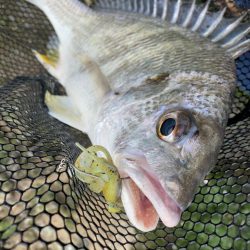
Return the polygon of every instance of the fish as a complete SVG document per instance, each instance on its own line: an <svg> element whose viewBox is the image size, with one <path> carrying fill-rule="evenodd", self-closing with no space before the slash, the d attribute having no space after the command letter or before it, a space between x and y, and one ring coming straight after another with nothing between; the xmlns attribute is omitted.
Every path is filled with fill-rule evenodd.
<svg viewBox="0 0 250 250"><path fill-rule="evenodd" d="M224 18L225 9L213 14L208 12L210 1L200 8L194 1L188 4L180 0L175 1L161 0L99 0L91 8L77 0L27 0L32 4L38 7L46 16L53 26L58 39L57 60L50 61L49 55L43 55L34 50L35 56L46 69L53 76L62 84L66 91L66 96L49 95L45 100L50 115L64 123L77 129L88 135L93 145L100 145L109 151L113 162L119 173L121 181L121 198L124 210L131 224L140 231L147 232L155 229L160 221L167 227L175 227L180 221L182 212L189 206L200 184L215 165L222 143L235 89L236 76L234 59L250 49L250 40L247 36L250 30L249 23L241 24L244 16L229 21Z"/></svg>

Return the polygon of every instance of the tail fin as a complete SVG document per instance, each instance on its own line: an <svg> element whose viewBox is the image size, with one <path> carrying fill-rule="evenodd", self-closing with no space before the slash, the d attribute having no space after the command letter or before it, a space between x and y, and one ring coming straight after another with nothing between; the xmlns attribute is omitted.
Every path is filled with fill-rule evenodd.
<svg viewBox="0 0 250 250"><path fill-rule="evenodd" d="M28 2L36 6L43 11L53 26L60 41L65 38L67 39L68 33L70 32L70 28L74 27L74 23L83 23L83 24L87 22L89 17L93 15L93 11L85 5L78 0L59 0L61 1L55 0L25 0Z"/></svg>
<svg viewBox="0 0 250 250"><path fill-rule="evenodd" d="M225 49L233 58L237 58L237 57L250 49L250 39L246 37L250 32L250 24L242 24L241 22L245 15L242 16L235 20L224 18L226 8L219 12L215 13L209 13L208 10L211 0L208 0L206 4L202 7L196 5L196 0L193 0L191 4L184 3L183 0L172 1L168 0L96 0L95 8L114 9L123 10L123 11L140 13L146 15L160 18L169 22L183 27L189 29L193 32L198 32L201 36L206 37L214 43L216 43Z"/></svg>

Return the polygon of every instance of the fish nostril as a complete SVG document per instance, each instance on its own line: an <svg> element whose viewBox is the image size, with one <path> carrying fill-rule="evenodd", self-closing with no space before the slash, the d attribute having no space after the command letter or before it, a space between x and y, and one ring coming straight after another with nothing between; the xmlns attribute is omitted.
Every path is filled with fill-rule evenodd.
<svg viewBox="0 0 250 250"><path fill-rule="evenodd" d="M126 160L131 162L135 162L135 160L131 158L125 158Z"/></svg>
<svg viewBox="0 0 250 250"><path fill-rule="evenodd" d="M187 169L188 168L187 164L187 160L183 159L178 160L180 161L180 164L182 167Z"/></svg>
<svg viewBox="0 0 250 250"><path fill-rule="evenodd" d="M120 177L121 180L125 180L132 179L128 176L126 177Z"/></svg>
<svg viewBox="0 0 250 250"><path fill-rule="evenodd" d="M193 136L195 138L199 136L199 130L196 130Z"/></svg>

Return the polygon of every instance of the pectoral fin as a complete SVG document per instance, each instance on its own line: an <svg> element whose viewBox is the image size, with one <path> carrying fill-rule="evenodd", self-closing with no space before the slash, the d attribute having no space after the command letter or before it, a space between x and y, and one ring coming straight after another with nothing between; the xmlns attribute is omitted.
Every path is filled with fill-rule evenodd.
<svg viewBox="0 0 250 250"><path fill-rule="evenodd" d="M49 114L55 118L68 125L84 132L85 132L81 121L81 116L77 109L71 101L69 97L67 96L61 96L53 95L51 94L47 91L45 95L45 102L47 106L49 109Z"/></svg>

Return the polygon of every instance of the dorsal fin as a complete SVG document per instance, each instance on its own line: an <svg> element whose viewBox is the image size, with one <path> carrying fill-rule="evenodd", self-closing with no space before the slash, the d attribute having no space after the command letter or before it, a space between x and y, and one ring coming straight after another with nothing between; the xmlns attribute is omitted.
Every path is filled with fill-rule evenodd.
<svg viewBox="0 0 250 250"><path fill-rule="evenodd" d="M204 37L206 37L226 50L234 59L250 49L250 39L247 37L250 32L250 24L242 24L241 22L245 15L242 16L236 19L228 19L224 18L226 8L219 12L215 13L209 13L208 10L211 0L208 0L204 6L197 5L195 0L188 4L182 0L171 1L169 0L96 0L95 8L99 9L118 10L129 12L134 12L157 18L161 18L163 21L167 21L173 24L176 24L199 34Z"/></svg>

